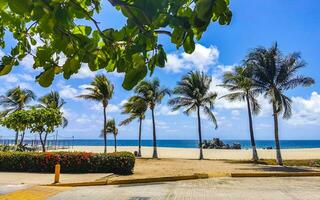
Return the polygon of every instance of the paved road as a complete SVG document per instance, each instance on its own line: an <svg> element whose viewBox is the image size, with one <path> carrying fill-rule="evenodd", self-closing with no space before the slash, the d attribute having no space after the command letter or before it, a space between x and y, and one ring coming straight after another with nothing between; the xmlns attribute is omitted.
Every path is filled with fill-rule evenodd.
<svg viewBox="0 0 320 200"><path fill-rule="evenodd" d="M13 192L18 190L25 189L31 186L28 185L20 184L14 184L10 185L0 184L0 196L7 193Z"/></svg>
<svg viewBox="0 0 320 200"><path fill-rule="evenodd" d="M60 193L50 198L50 200L62 200L66 199L71 200L73 199L78 200L101 200L105 199L120 200L130 200L173 199L195 199L200 200L204 199L231 200L237 199L238 200L267 200L271 199L284 200L320 200L320 177L301 177L299 178L220 178L186 181L162 183L115 186L80 187Z"/></svg>

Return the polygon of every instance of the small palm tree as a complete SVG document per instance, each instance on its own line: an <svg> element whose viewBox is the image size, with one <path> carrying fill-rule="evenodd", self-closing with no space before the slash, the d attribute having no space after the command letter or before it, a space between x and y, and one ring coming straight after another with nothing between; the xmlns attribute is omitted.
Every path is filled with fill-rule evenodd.
<svg viewBox="0 0 320 200"><path fill-rule="evenodd" d="M107 144L106 121L107 123L106 111L109 101L112 97L114 92L114 85L110 83L110 81L103 75L97 75L91 83L89 87L85 88L88 92L88 94L79 95L78 97L80 98L97 101L97 102L101 102L103 108L104 122L103 129L104 135L103 133L104 139L104 153L108 152L107 151Z"/></svg>
<svg viewBox="0 0 320 200"><path fill-rule="evenodd" d="M253 87L252 80L252 72L249 67L236 67L234 72L226 72L224 75L224 84L220 85L228 89L231 93L223 96L220 98L226 98L231 101L246 101L248 113L249 123L250 135L252 150L252 161L258 161L258 157L254 135L253 125L252 118L252 114L258 114L260 110L260 106L256 98L258 94L257 88Z"/></svg>
<svg viewBox="0 0 320 200"><path fill-rule="evenodd" d="M216 93L209 91L210 85L213 79L202 72L197 71L193 72L190 72L182 78L182 79L177 85L173 91L173 94L178 96L169 100L169 105L172 106L174 111L179 109L185 106L184 114L189 115L193 112L197 112L198 123L199 145L200 152L199 159L203 159L202 141L201 124L201 119L200 115L201 109L206 115L210 121L212 121L217 129L217 121L212 111L217 95Z"/></svg>
<svg viewBox="0 0 320 200"><path fill-rule="evenodd" d="M117 151L117 142L118 128L117 130L115 119L110 119L112 120L107 120L106 125L106 133L113 134L114 138L114 149L116 153Z"/></svg>
<svg viewBox="0 0 320 200"><path fill-rule="evenodd" d="M170 95L170 90L166 88L162 88L160 87L160 83L158 79L154 79L150 81L142 81L137 85L135 89L135 93L143 99L148 105L151 111L152 116L153 134L153 158L158 158L157 147L156 129L155 120L155 116L154 112L156 104L161 103L162 99L166 96L164 95Z"/></svg>
<svg viewBox="0 0 320 200"><path fill-rule="evenodd" d="M133 120L138 119L139 121L139 142L138 147L139 145L138 152L138 157L141 157L141 140L142 122L144 118L145 120L145 113L148 108L148 105L144 99L138 96L133 96L123 105L123 109L122 114L129 114L129 117L120 123L120 126L126 125L132 122Z"/></svg>
<svg viewBox="0 0 320 200"><path fill-rule="evenodd" d="M262 47L254 49L248 54L246 62L253 67L253 82L256 87L268 97L272 106L274 122L274 129L276 152L276 157L278 165L283 165L283 163L280 148L278 124L278 118L279 114L283 113L283 118L287 119L291 117L292 112L291 107L291 99L283 93L287 90L294 88L300 85L306 87L311 85L315 82L311 77L297 76L296 74L298 70L306 65L304 61L301 58L299 53L294 53L284 56L278 48L277 42L270 49Z"/></svg>
<svg viewBox="0 0 320 200"><path fill-rule="evenodd" d="M53 91L43 96L39 99L40 105L39 103L38 107L43 108L50 108L57 109L60 111L66 103L64 100L65 99L62 99L57 91ZM63 128L65 128L68 124L68 120L64 117L62 118L63 122Z"/></svg>
<svg viewBox="0 0 320 200"><path fill-rule="evenodd" d="M21 110L25 109L25 108L31 101L36 99L36 95L34 94L32 90L26 89L21 89L20 86L14 88L7 91L6 95L0 97L0 105L4 107L5 109L1 114L3 117L10 113ZM18 143L19 134L20 133L16 132L15 141L16 146Z"/></svg>

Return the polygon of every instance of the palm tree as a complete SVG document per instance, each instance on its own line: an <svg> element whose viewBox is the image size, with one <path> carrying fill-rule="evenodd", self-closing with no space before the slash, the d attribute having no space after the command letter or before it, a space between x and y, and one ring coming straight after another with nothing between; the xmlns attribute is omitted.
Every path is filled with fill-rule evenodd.
<svg viewBox="0 0 320 200"><path fill-rule="evenodd" d="M283 163L280 148L278 124L278 118L279 114L283 113L283 119L289 119L292 113L291 106L291 99L283 93L287 90L292 89L300 85L306 87L312 85L314 82L313 78L297 75L296 74L298 70L306 65L304 61L301 58L299 53L292 53L285 56L279 50L276 42L270 49L262 47L254 49L248 54L246 62L253 67L253 80L255 87L257 87L259 91L264 93L265 97L269 98L272 107L274 122L274 131L276 151L276 157L278 165L283 165Z"/></svg>
<svg viewBox="0 0 320 200"><path fill-rule="evenodd" d="M116 153L117 151L117 137L116 139L118 132L118 128L117 130L115 119L110 119L112 120L108 120L106 123L106 133L108 133L113 134L114 138L114 147Z"/></svg>
<svg viewBox="0 0 320 200"><path fill-rule="evenodd" d="M138 96L132 96L123 106L123 110L122 114L129 114L129 117L120 123L120 126L126 125L132 122L133 120L138 119L139 121L139 140L138 157L141 157L141 140L142 122L144 118L145 120L145 113L148 108L148 106L145 100L142 98Z"/></svg>
<svg viewBox="0 0 320 200"><path fill-rule="evenodd" d="M40 105L39 103L38 107L43 108L49 108L58 109L60 112L62 108L66 103L64 100L65 99L62 99L57 91L51 91L51 92L43 96L39 99ZM62 118L63 124L63 128L65 128L68 124L68 120L64 117Z"/></svg>
<svg viewBox="0 0 320 200"><path fill-rule="evenodd" d="M217 93L211 92L209 91L210 85L213 79L202 72L197 71L193 72L190 72L182 78L182 80L177 83L177 85L173 91L173 94L178 96L169 100L169 105L173 106L174 111L179 109L185 106L184 114L189 115L193 112L197 112L198 125L199 143L200 154L199 159L203 159L202 141L201 124L201 119L200 115L201 109L205 113L209 120L212 121L217 129L217 121L212 111L214 107L215 100L217 96Z"/></svg>
<svg viewBox="0 0 320 200"><path fill-rule="evenodd" d="M7 91L7 93L3 96L0 97L0 105L2 105L5 109L1 114L1 116L5 116L10 113L21 110L25 109L25 108L31 101L36 99L36 95L34 94L32 90L26 89L21 89L20 86L18 86ZM15 141L16 146L18 144L18 140L19 134L20 133L16 132Z"/></svg>
<svg viewBox="0 0 320 200"><path fill-rule="evenodd" d="M257 88L253 87L252 81L251 76L252 78L252 72L249 67L236 67L234 72L226 72L224 75L224 84L220 85L228 89L231 93L223 96L220 98L226 98L231 101L246 101L248 113L249 122L250 136L252 148L252 161L258 161L258 156L254 136L252 117L252 113L254 114L258 114L260 110L260 106L256 98L258 94Z"/></svg>
<svg viewBox="0 0 320 200"><path fill-rule="evenodd" d="M156 104L161 102L165 95L170 95L170 90L166 88L162 88L160 87L160 83L158 79L152 79L154 80L146 81L142 81L137 85L135 89L135 93L143 99L148 105L151 111L152 116L153 134L153 158L158 158L157 148L156 129L155 120L155 116L154 112Z"/></svg>
<svg viewBox="0 0 320 200"><path fill-rule="evenodd" d="M103 75L97 75L92 82L89 87L85 88L88 92L87 94L79 95L78 97L80 98L97 101L97 102L101 102L103 107L104 121L103 129L104 135L103 133L104 139L104 153L108 152L107 151L107 147L106 124L107 120L106 113L106 109L108 105L109 100L112 98L114 90L114 85Z"/></svg>

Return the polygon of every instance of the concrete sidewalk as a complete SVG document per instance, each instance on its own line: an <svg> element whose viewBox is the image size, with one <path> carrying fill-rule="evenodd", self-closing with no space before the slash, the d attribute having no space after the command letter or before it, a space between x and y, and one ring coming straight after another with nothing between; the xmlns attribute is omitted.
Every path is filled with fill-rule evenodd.
<svg viewBox="0 0 320 200"><path fill-rule="evenodd" d="M223 200L268 200L272 199L281 200L315 200L320 198L320 177L310 177L288 178L278 177L276 178L222 178L204 179L173 182L168 182L156 183L106 186L82 187L73 188L50 197L49 200L89 200L110 200L108 199L117 200L154 200L175 200L179 199L200 200L210 200L214 199Z"/></svg>
<svg viewBox="0 0 320 200"><path fill-rule="evenodd" d="M0 172L0 185L19 185L23 184L28 185L40 185L53 183L54 179L54 174L38 173L27 173L5 172ZM61 174L60 182L77 182L94 181L98 179L104 178L111 175L110 173L91 173L89 174Z"/></svg>

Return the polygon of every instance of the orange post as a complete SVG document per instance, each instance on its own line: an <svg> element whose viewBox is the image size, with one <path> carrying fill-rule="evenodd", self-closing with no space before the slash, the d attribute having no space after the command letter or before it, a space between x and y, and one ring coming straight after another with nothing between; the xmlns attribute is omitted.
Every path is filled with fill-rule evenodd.
<svg viewBox="0 0 320 200"><path fill-rule="evenodd" d="M54 183L59 183L60 177L60 167L61 169L60 164L56 164L55 167L55 172Z"/></svg>

